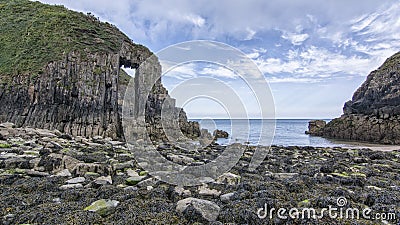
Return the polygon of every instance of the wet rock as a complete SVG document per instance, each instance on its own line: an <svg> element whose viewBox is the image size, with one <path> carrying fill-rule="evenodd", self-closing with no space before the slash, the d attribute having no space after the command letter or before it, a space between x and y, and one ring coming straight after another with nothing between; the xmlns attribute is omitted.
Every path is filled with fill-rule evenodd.
<svg viewBox="0 0 400 225"><path fill-rule="evenodd" d="M114 171L119 170L123 170L128 168L132 168L134 164L133 165L133 161L126 161L128 162L118 163L117 163L113 165L113 169Z"/></svg>
<svg viewBox="0 0 400 225"><path fill-rule="evenodd" d="M98 185L107 185L107 184L111 185L113 182L111 176L103 176L96 178L94 181L95 184Z"/></svg>
<svg viewBox="0 0 400 225"><path fill-rule="evenodd" d="M62 163L60 168L56 168L59 169L68 169L69 171L73 171L78 164L82 162L70 156L66 155L65 154L62 158Z"/></svg>
<svg viewBox="0 0 400 225"><path fill-rule="evenodd" d="M15 124L13 123L7 122L2 123L0 124L0 128L4 128L9 129L15 128Z"/></svg>
<svg viewBox="0 0 400 225"><path fill-rule="evenodd" d="M378 191L382 191L382 188L374 186L365 186L365 188L374 190Z"/></svg>
<svg viewBox="0 0 400 225"><path fill-rule="evenodd" d="M45 172L41 172L32 170L26 170L26 175L28 175L32 177L43 177L50 176L50 174Z"/></svg>
<svg viewBox="0 0 400 225"><path fill-rule="evenodd" d="M113 200L108 200L102 199L94 202L89 206L84 209L86 211L95 212L102 216L106 216L113 213L118 205L119 203L119 201Z"/></svg>
<svg viewBox="0 0 400 225"><path fill-rule="evenodd" d="M61 171L56 174L56 176L64 177L68 177L72 176L72 175L68 169L65 169Z"/></svg>
<svg viewBox="0 0 400 225"><path fill-rule="evenodd" d="M113 146L125 146L125 142L117 141L109 141L108 143L112 145Z"/></svg>
<svg viewBox="0 0 400 225"><path fill-rule="evenodd" d="M59 135L58 138L68 140L72 140L73 139L71 135L69 134L64 133L64 134Z"/></svg>
<svg viewBox="0 0 400 225"><path fill-rule="evenodd" d="M372 160L381 160L385 159L385 154L381 152L377 152L375 153L370 155L369 158Z"/></svg>
<svg viewBox="0 0 400 225"><path fill-rule="evenodd" d="M138 177L139 175L139 173L132 169L127 169L126 172L128 176L133 177Z"/></svg>
<svg viewBox="0 0 400 225"><path fill-rule="evenodd" d="M73 178L66 181L66 183L71 184L84 183L86 179L83 177L75 177L77 178Z"/></svg>
<svg viewBox="0 0 400 225"><path fill-rule="evenodd" d="M74 168L72 171L72 175L73 174L76 176L83 176L88 172L92 172L97 173L101 175L110 175L112 172L111 167L107 165L94 163L78 163Z"/></svg>
<svg viewBox="0 0 400 225"><path fill-rule="evenodd" d="M4 167L2 168L13 168L28 169L32 169L31 164L30 166L29 160L24 159L19 157L12 157L14 158L9 158L5 160L4 161Z"/></svg>
<svg viewBox="0 0 400 225"><path fill-rule="evenodd" d="M59 189L62 190L74 189L83 188L83 185L79 183L77 184L68 184L60 186Z"/></svg>
<svg viewBox="0 0 400 225"><path fill-rule="evenodd" d="M159 181L160 180L155 179L157 178L151 177L150 178L144 179L138 183L137 184L138 187L156 186ZM139 176L145 178L147 177L145 176Z"/></svg>
<svg viewBox="0 0 400 225"><path fill-rule="evenodd" d="M354 162L359 164L363 163L367 163L368 161L368 159L361 157L355 157L353 160Z"/></svg>
<svg viewBox="0 0 400 225"><path fill-rule="evenodd" d="M223 174L219 177L216 180L216 182L221 184L236 185L241 182L240 181L241 177L238 175L228 172Z"/></svg>
<svg viewBox="0 0 400 225"><path fill-rule="evenodd" d="M125 180L127 185L135 185L137 184L145 178L145 176L134 176L130 177Z"/></svg>
<svg viewBox="0 0 400 225"><path fill-rule="evenodd" d="M189 190L187 190L182 187L180 187L176 186L174 189L175 194L179 196L186 197L190 197L191 195L191 191Z"/></svg>
<svg viewBox="0 0 400 225"><path fill-rule="evenodd" d="M51 154L41 158L40 162L39 162L38 166L43 166L46 171L52 171L54 172L60 169L61 169L62 163L63 155L54 153Z"/></svg>
<svg viewBox="0 0 400 225"><path fill-rule="evenodd" d="M220 200L225 203L227 203L231 201L232 198L233 200L233 198L235 194L236 193L226 193L228 194L224 194L220 196Z"/></svg>
<svg viewBox="0 0 400 225"><path fill-rule="evenodd" d="M138 187L132 186L127 186L129 187L125 187L124 190L125 191L129 192L130 191L137 191L138 189Z"/></svg>
<svg viewBox="0 0 400 225"><path fill-rule="evenodd" d="M216 203L206 200L199 199L190 197L179 201L177 202L176 211L185 215L185 217L191 221L202 222L209 222L216 221L220 211L220 208Z"/></svg>
<svg viewBox="0 0 400 225"><path fill-rule="evenodd" d="M308 131L304 132L307 134L309 134L313 135L317 134L325 127L326 123L325 121L321 120L312 120L311 122L310 120L308 127Z"/></svg>
<svg viewBox="0 0 400 225"><path fill-rule="evenodd" d="M213 189L207 188L209 187L205 184L201 186L198 189L199 196L200 195L207 196L211 196L216 197L220 196L221 193L222 192L215 189Z"/></svg>
<svg viewBox="0 0 400 225"><path fill-rule="evenodd" d="M51 141L47 143L45 147L48 148L52 149L53 152L57 152L62 149L63 149L62 145L56 142L52 141Z"/></svg>
<svg viewBox="0 0 400 225"><path fill-rule="evenodd" d="M214 138L228 138L229 136L228 132L221 130L218 129L214 131L213 134Z"/></svg>
<svg viewBox="0 0 400 225"><path fill-rule="evenodd" d="M36 129L35 132L41 137L47 137L51 138L56 137L58 136L56 135L50 131L43 129Z"/></svg>
<svg viewBox="0 0 400 225"><path fill-rule="evenodd" d="M146 190L149 191L151 191L155 188L152 186L146 186Z"/></svg>

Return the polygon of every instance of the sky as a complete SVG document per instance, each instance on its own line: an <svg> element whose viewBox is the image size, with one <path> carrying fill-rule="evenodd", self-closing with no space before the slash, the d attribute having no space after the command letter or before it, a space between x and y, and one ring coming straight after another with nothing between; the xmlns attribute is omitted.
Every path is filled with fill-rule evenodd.
<svg viewBox="0 0 400 225"><path fill-rule="evenodd" d="M344 103L351 99L352 95L371 71L376 69L389 57L400 50L400 0L323 0L252 0L242 1L222 0L218 1L206 0L192 1L186 0L117 0L113 1L103 0L40 0L45 3L65 5L69 9L84 12L90 12L102 20L114 24L125 33L136 43L143 44L155 53L179 42L198 40L209 40L221 42L237 48L255 63L266 80L273 95L276 118L333 118L341 115ZM173 96L174 89L187 80L203 77L212 77L228 84L242 97L249 93L240 84L240 75L230 68L210 63L187 63L176 67L163 75L163 82ZM223 105L206 98L198 98L183 105L190 118L215 117L226 117L229 113L225 112ZM249 103L247 109L248 115L256 117L258 109L255 105ZM253 101L244 99L244 105Z"/></svg>

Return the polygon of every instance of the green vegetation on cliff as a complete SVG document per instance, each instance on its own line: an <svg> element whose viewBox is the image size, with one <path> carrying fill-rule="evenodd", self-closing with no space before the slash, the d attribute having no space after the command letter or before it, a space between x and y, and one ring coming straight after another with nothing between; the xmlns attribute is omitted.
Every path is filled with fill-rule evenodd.
<svg viewBox="0 0 400 225"><path fill-rule="evenodd" d="M121 32L114 26L108 23L101 22L94 16L69 10L62 6L53 6L27 0L0 0L0 72L0 76L18 74L27 74L34 75L42 72L41 70L48 62L60 60L64 53L75 51L86 52L113 52L118 53L123 41L131 41L128 37Z"/></svg>

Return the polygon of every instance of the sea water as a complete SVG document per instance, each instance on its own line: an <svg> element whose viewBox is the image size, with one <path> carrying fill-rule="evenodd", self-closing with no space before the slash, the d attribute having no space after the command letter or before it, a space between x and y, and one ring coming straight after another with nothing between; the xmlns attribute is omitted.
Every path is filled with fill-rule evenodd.
<svg viewBox="0 0 400 225"><path fill-rule="evenodd" d="M239 119L225 119L203 120L195 119L194 121L200 122L201 128L206 128L211 132L217 129L227 131L230 135L228 139L220 138L216 141L220 144L225 145L237 142L244 144L257 145L259 144L266 145L299 146L330 147L337 146L341 148L349 144L346 144L320 137L317 137L305 134L308 129L308 123L311 119L281 119L273 120L251 119L247 120ZM329 121L329 119L324 121Z"/></svg>

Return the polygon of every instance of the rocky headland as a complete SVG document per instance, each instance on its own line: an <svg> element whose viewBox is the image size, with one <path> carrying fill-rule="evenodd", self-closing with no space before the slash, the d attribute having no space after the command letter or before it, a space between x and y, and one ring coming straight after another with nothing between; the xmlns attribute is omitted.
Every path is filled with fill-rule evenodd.
<svg viewBox="0 0 400 225"><path fill-rule="evenodd" d="M314 135L337 139L359 141L386 144L392 144L396 145L400 144L400 93L399 89L400 79L400 52L388 58L377 70L370 73L366 80L354 94L351 101L346 102L343 109L343 115L339 118L334 119L324 126L322 121L313 121L310 125L309 133Z"/></svg>
<svg viewBox="0 0 400 225"><path fill-rule="evenodd" d="M101 22L93 16L71 11L61 6L52 6L26 0L1 1L0 10L2 16L0 20L1 32L0 79L0 122L11 122L20 127L28 126L47 129L55 129L76 136L92 137L97 136L110 137L114 139L125 140L122 128L122 104L126 88L131 78L121 68L130 68L136 70L134 81L135 95L139 102L146 103L135 105L135 118L141 117L142 108L146 107L146 125L153 140L165 140L160 122L161 106L165 101L174 102L160 81L161 67L156 57L146 47L134 43L114 26L108 23ZM178 119L182 132L191 138L200 136L199 124L195 122L188 122L184 111L176 107L180 115ZM143 67L138 67L152 56L152 60Z"/></svg>

